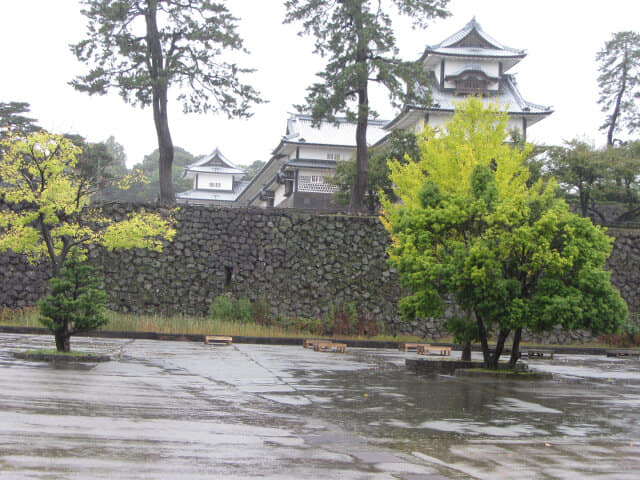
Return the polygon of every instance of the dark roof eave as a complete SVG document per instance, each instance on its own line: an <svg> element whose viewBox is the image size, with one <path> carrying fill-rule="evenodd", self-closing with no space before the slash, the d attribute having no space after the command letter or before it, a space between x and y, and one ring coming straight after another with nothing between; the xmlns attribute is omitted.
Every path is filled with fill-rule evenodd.
<svg viewBox="0 0 640 480"><path fill-rule="evenodd" d="M491 55L467 53L463 54L453 53L439 52L436 50L431 50L428 46L427 48L418 61L424 61L429 54L444 56L457 57L477 57L486 58L513 59L522 59L526 57L526 52L518 54L508 55Z"/></svg>
<svg viewBox="0 0 640 480"><path fill-rule="evenodd" d="M456 109L449 109L433 107L426 107L410 106L407 110L416 110L428 112L432 111L437 112L454 113ZM534 116L541 115L548 115L555 112L551 110L540 112L514 111L505 111L509 115L530 115ZM403 114L399 115L394 121L398 120L405 112Z"/></svg>

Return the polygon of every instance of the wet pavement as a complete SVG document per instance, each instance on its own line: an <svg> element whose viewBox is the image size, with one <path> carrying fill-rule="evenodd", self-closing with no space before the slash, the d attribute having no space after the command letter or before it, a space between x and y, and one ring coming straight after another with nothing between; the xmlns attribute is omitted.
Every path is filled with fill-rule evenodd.
<svg viewBox="0 0 640 480"><path fill-rule="evenodd" d="M129 478L134 479L215 478L236 479L254 478L427 479L637 479L640 468L640 361L590 356L557 356L552 360L529 361L530 368L555 373L552 381L511 381L443 376L421 377L406 370L403 360L417 356L391 350L351 349L345 354L321 353L299 347L247 345L223 347L194 343L73 338L73 349L114 355L114 361L101 364L54 364L17 360L12 351L53 346L52 337L2 334L0 338L0 479L26 478L47 479Z"/></svg>

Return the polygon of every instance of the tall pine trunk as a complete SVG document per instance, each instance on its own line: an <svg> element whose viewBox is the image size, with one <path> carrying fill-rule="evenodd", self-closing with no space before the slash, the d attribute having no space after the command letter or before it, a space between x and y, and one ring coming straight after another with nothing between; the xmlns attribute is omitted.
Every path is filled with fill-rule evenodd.
<svg viewBox="0 0 640 480"><path fill-rule="evenodd" d="M164 71L164 59L158 30L156 14L157 10L157 0L148 0L148 8L145 16L147 31L147 40L151 53L152 101L152 105L159 150L159 167L160 203L166 205L174 205L175 197L172 182L172 166L174 154L174 149L170 133L168 122L167 102L168 80Z"/></svg>
<svg viewBox="0 0 640 480"><path fill-rule="evenodd" d="M353 213L361 212L365 210L365 205L364 198L367 190L368 164L368 156L366 136L369 112L367 55L369 47L366 36L362 32L363 28L362 21L362 6L359 14L354 16L355 27L358 37L358 50L356 53L356 66L359 67L357 95L358 99L357 125L356 132L356 175L354 184L351 191L349 207L349 211Z"/></svg>
<svg viewBox="0 0 640 480"><path fill-rule="evenodd" d="M624 59L623 59L621 79L621 84L616 97L616 102L611 116L610 123L607 133L607 146L611 147L614 144L613 139L614 132L617 125L619 115L620 115L622 100L626 90L628 71L628 64L629 60L628 58L629 52L625 47Z"/></svg>
<svg viewBox="0 0 640 480"><path fill-rule="evenodd" d="M354 184L352 189L349 208L350 212L355 213L361 212L365 210L365 203L364 199L367 188L368 166L368 156L366 136L366 132L368 124L368 107L367 90L365 86L358 95L359 99L359 107L356 134L356 175Z"/></svg>

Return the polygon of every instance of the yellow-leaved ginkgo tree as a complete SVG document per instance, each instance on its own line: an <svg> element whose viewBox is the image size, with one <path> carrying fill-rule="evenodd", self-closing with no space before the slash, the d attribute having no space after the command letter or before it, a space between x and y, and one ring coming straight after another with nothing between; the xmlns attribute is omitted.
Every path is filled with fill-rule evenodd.
<svg viewBox="0 0 640 480"><path fill-rule="evenodd" d="M101 209L91 204L91 197L97 186L80 171L76 160L81 151L72 142L60 135L39 132L25 136L8 138L0 142L0 252L10 250L24 255L32 262L49 266L51 277L59 277L70 254L82 259L83 253L90 244L101 245L109 249L124 248L145 248L160 251L164 241L170 241L175 234L172 219L142 210L131 214L125 219L117 220L103 214ZM55 331L56 344L60 338L79 332L74 326L73 321L68 320Z"/></svg>
<svg viewBox="0 0 640 480"><path fill-rule="evenodd" d="M109 249L120 248L144 248L161 250L162 242L171 239L175 233L171 220L154 213L142 211L132 214L124 220L117 221L102 214L101 209L91 205L91 196L96 187L90 180L81 175L77 168L77 158L81 150L63 136L40 132L24 137L6 139L0 147L0 197L5 206L0 212L0 251L11 250L25 255L32 261L49 260L52 276L57 276L71 249L75 247L84 247L90 244L100 244Z"/></svg>

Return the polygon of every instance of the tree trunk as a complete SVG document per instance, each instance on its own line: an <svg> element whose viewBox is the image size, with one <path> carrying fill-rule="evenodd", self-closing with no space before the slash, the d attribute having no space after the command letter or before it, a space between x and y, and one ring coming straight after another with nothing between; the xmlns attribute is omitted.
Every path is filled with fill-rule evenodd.
<svg viewBox="0 0 640 480"><path fill-rule="evenodd" d="M520 344L522 331L522 327L515 329L514 336L509 364L510 368L514 368L520 356Z"/></svg>
<svg viewBox="0 0 640 480"><path fill-rule="evenodd" d="M610 124L607 133L607 146L613 146L613 137L614 133L620 113L622 99L626 90L626 85L628 73L628 50L625 49L624 60L623 59L621 85L617 95L614 110L611 115Z"/></svg>
<svg viewBox="0 0 640 480"><path fill-rule="evenodd" d="M486 329L482 320L476 311L475 315L478 328L478 337L481 343L482 351L483 355L483 359L485 366L489 364L490 360L490 354L488 345L487 334Z"/></svg>
<svg viewBox="0 0 640 480"><path fill-rule="evenodd" d="M495 352L491 355L488 364L485 360L485 367L492 369L497 369L500 356L501 356L504 349L504 344L506 339L510 332L510 330L500 330L496 343Z"/></svg>
<svg viewBox="0 0 640 480"><path fill-rule="evenodd" d="M471 343L466 341L463 345L462 353L461 356L461 360L464 361L471 361Z"/></svg>
<svg viewBox="0 0 640 480"><path fill-rule="evenodd" d="M55 335L56 348L58 352L70 352L70 336L69 332L65 329L66 330L55 332L54 337Z"/></svg>
<svg viewBox="0 0 640 480"><path fill-rule="evenodd" d="M358 50L356 53L356 65L360 67L357 92L358 98L357 126L356 131L356 175L350 198L349 211L353 213L363 212L365 208L364 199L367 188L368 164L368 153L367 148L366 133L368 125L369 108L368 95L368 72L366 62L367 53L369 48L366 38L362 34L363 25L362 27L361 15L355 15L355 26L358 37Z"/></svg>
<svg viewBox="0 0 640 480"><path fill-rule="evenodd" d="M168 122L167 102L168 80L164 71L164 59L158 30L156 14L157 10L157 0L148 0L148 8L145 16L147 31L147 41L151 56L152 100L152 105L159 150L159 164L160 204L171 206L176 202L172 183L172 168L174 149L170 133Z"/></svg>

